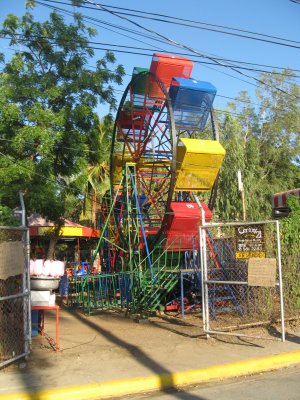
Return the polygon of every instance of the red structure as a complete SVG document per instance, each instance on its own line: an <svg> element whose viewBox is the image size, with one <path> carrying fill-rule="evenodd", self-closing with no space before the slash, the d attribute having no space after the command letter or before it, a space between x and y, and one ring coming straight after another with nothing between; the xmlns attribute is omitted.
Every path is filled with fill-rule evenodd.
<svg viewBox="0 0 300 400"><path fill-rule="evenodd" d="M199 235L199 226L201 223L201 211L196 202L171 202L171 212L168 218L166 230L166 238L167 236L166 248L170 248L170 250L180 251L193 250L198 247ZM206 222L210 222L212 217L212 213L206 204L202 202L201 206L203 207Z"/></svg>
<svg viewBox="0 0 300 400"><path fill-rule="evenodd" d="M164 54L154 53L153 56L150 68L150 72L155 75L160 79L167 89L170 87L173 76L174 77L190 78L191 73L193 68L193 63L189 59L173 55L168 55ZM164 97L163 93L159 87L154 83L153 84L150 90L150 97L155 98L162 98Z"/></svg>
<svg viewBox="0 0 300 400"><path fill-rule="evenodd" d="M274 218L280 218L288 216L288 215L290 211L289 207L287 205L287 201L288 197L293 195L297 197L300 202L300 188L296 188L298 189L294 189L284 192L277 193L273 195L272 200L272 213Z"/></svg>

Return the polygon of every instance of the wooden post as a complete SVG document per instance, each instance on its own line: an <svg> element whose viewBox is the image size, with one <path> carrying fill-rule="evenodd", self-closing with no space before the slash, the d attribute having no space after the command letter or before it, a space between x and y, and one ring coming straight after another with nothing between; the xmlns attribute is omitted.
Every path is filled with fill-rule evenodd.
<svg viewBox="0 0 300 400"><path fill-rule="evenodd" d="M246 214L245 199L244 190L242 190L241 193L242 203L243 217L243 221L246 221Z"/></svg>
<svg viewBox="0 0 300 400"><path fill-rule="evenodd" d="M238 183L238 188L241 193L242 205L243 217L243 221L246 221L246 211L245 200L244 189L242 180L241 171L239 170L237 171Z"/></svg>

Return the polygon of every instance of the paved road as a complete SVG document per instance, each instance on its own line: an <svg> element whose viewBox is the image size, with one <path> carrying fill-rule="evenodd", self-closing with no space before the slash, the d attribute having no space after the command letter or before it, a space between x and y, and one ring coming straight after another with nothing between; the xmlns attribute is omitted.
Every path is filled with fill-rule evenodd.
<svg viewBox="0 0 300 400"><path fill-rule="evenodd" d="M300 365L279 371L264 373L254 376L236 379L224 382L214 383L204 385L196 387L190 387L181 391L173 392L169 392L152 393L147 395L129 396L125 398L132 400L160 399L158 400L300 400Z"/></svg>

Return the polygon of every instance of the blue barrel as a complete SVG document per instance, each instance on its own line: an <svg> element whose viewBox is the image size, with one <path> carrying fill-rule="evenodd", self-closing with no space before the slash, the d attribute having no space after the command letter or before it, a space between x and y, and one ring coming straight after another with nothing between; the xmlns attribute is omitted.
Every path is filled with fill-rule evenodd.
<svg viewBox="0 0 300 400"><path fill-rule="evenodd" d="M31 336L37 336L38 334L39 316L39 310L32 310L31 313L31 326L32 330L31 332Z"/></svg>
<svg viewBox="0 0 300 400"><path fill-rule="evenodd" d="M66 274L61 277L59 287L59 292L61 296L67 296L68 294L68 281L67 276Z"/></svg>

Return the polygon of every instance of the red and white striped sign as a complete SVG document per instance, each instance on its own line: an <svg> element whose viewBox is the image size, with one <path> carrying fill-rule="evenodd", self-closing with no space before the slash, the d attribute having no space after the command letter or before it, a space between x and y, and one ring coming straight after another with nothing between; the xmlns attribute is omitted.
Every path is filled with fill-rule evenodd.
<svg viewBox="0 0 300 400"><path fill-rule="evenodd" d="M284 192L274 194L272 200L272 206L273 210L275 208L286 207L287 205L287 198L291 195L295 195L299 200L300 202L300 188L296 189L295 189Z"/></svg>

